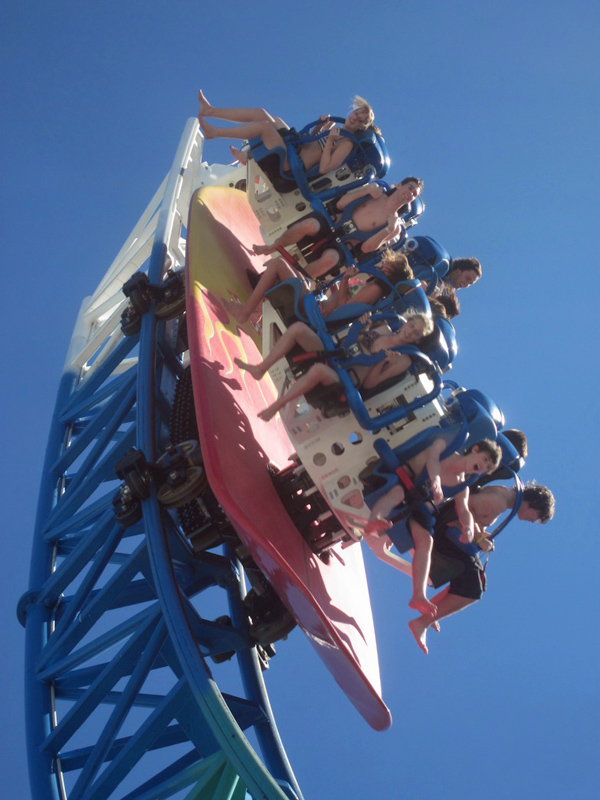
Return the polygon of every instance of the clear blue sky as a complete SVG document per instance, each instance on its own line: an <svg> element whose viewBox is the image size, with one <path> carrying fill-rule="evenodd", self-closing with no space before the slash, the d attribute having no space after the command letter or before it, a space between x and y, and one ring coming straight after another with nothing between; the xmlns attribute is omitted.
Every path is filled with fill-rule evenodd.
<svg viewBox="0 0 600 800"><path fill-rule="evenodd" d="M597 347L598 84L597 42L600 13L596 0L476 2L318 2L221 5L180 0L107 0L97 3L4 0L1 42L3 112L1 206L5 296L2 364L4 575L0 588L4 616L1 670L4 707L0 764L8 798L28 798L22 707L23 633L15 619L16 600L26 589L37 490L55 393L79 304L98 282L170 166L185 120L196 113L196 91L201 85L212 102L224 105L261 105L299 126L323 113L343 114L355 92L372 102L393 158L391 179L414 173L424 178L427 209L417 231L437 238L453 255L476 255L483 263L484 279L461 297L463 311L456 323L460 349L451 378L489 393L503 409L509 424L527 432L531 454L524 475L551 486L558 503L555 521L545 527L514 523L502 537L488 570L489 590L479 605L444 623L425 658L407 633L409 582L367 555L385 698L395 718L390 732L373 733L345 699L298 630L280 646L266 678L282 735L307 800L377 797L472 799L594 797L598 787L599 643L596 619L598 560L595 500L598 494ZM226 143L207 143L206 160L226 161Z"/></svg>

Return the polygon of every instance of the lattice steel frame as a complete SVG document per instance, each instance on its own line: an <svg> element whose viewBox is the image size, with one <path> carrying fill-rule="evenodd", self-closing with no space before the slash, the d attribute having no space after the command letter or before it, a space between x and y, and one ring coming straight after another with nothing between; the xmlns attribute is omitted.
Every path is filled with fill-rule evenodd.
<svg viewBox="0 0 600 800"><path fill-rule="evenodd" d="M183 366L175 347L178 321L160 322L151 311L143 316L139 334L125 337L119 323L126 301L121 286L138 270L146 271L152 284L160 284L168 264L178 269L184 262L186 218L193 190L204 183L229 183L201 160L202 139L195 119L187 122L172 168L93 295L83 301L64 368L50 434L39 499L29 588L18 608L26 630L26 714L31 787L34 800L97 800L115 797L139 800L166 798L298 798L302 797L279 739L241 603L245 589L242 570L230 553L195 556L173 517L158 504L155 490L142 502L143 520L126 529L115 521L111 502L119 485L114 464L134 445L154 462L168 442L167 428L175 381ZM226 667L207 667L208 656L235 649L241 692L222 696L213 673ZM216 586L226 594L232 625L202 616L203 601ZM242 731L253 730L264 760L260 759Z"/></svg>

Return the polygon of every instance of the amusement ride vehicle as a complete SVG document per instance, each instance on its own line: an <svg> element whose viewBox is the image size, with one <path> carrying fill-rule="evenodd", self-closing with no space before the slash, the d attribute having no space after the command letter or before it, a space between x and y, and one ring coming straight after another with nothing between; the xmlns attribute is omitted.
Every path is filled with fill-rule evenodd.
<svg viewBox="0 0 600 800"><path fill-rule="evenodd" d="M203 139L196 120L189 120L168 175L93 294L82 303L65 364L49 438L38 509L29 589L19 603L19 616L26 629L26 697L28 750L33 798L53 800L155 800L159 798L302 798L279 737L262 676L277 643L298 624L355 708L375 730L384 730L392 718L383 700L361 541L369 515L363 470L399 460L433 430L444 432L452 449L467 447L482 432L501 441L502 413L483 394L463 390L443 377L457 352L453 325L440 319L426 346L399 348L412 356L412 367L398 379L361 393L352 371L378 360L361 349L362 313L370 309L373 321L398 327L408 307L428 312L428 298L417 279L390 286L385 299L371 309L343 307L324 319L316 301L339 276L325 276L314 293L302 294L300 277L275 287L265 298L261 322L238 324L227 312L222 300L247 298L265 260L252 252L253 243L275 241L281 232L308 213L323 215L343 266L356 262L365 277L377 275L378 253L357 257L338 226L331 205L341 193L384 177L389 163L383 140L375 133L358 137L350 159L331 175L304 175L293 147L311 134L309 124L287 148L291 172L284 175L259 141L251 141L247 166L210 165L202 160ZM298 319L318 332L329 364L339 373L339 386L287 405L278 418L265 423L256 414L285 391L304 366L295 353L280 361L258 382L238 367L235 358L254 363ZM403 235L391 245L418 254L433 268L445 260L435 244ZM311 248L294 247L282 255L302 272L312 258ZM425 207L420 197L404 212L405 229L416 222ZM400 569L410 574L410 560L393 556ZM507 441L503 443L507 463L516 456Z"/></svg>

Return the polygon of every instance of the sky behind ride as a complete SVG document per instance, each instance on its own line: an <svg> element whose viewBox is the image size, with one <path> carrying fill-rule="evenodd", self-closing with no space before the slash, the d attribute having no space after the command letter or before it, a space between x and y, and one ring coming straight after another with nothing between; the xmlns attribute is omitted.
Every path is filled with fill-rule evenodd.
<svg viewBox="0 0 600 800"><path fill-rule="evenodd" d="M430 656L422 655L408 631L410 582L366 553L385 700L395 719L390 732L373 733L339 690L299 630L279 645L266 679L279 729L306 800L376 797L429 798L590 798L598 788L599 636L593 613L597 596L596 499L599 439L593 409L598 388L595 226L598 206L598 4L592 0L482 4L473 0L407 2L262 4L108 0L100 4L5 0L1 36L3 110L1 207L7 301L3 315L4 548L2 681L5 723L2 727L2 769L8 797L28 798L22 691L24 637L13 610L26 588L38 485L58 382L81 299L92 292L170 167L185 121L196 114L198 87L218 106L262 105L298 128L323 113L344 115L355 92L372 103L392 158L390 181L416 174L424 179L426 210L414 232L434 237L454 256L475 255L483 262L483 280L458 295L463 309L455 324L460 350L449 378L490 395L505 412L508 427L520 427L528 435L530 455L522 476L549 485L558 499L556 519L545 527L515 522L501 536L488 568L489 590L479 604L443 622L441 634L429 634ZM211 141L204 146L205 161L227 163L229 142Z"/></svg>

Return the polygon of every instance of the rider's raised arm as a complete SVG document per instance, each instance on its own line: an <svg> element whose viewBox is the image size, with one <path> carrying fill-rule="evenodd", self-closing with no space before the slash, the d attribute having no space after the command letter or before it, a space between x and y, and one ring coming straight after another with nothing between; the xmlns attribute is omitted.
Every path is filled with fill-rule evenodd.
<svg viewBox="0 0 600 800"><path fill-rule="evenodd" d="M386 351L387 355L385 359L375 364L369 371L362 382L362 387L367 390L376 387L380 382L404 373L412 365L412 360L410 356L392 351Z"/></svg>
<svg viewBox="0 0 600 800"><path fill-rule="evenodd" d="M461 541L472 542L474 535L474 519L468 505L469 495L469 488L468 486L455 496L455 506L459 521L462 528Z"/></svg>
<svg viewBox="0 0 600 800"><path fill-rule="evenodd" d="M344 273L338 285L334 289L329 297L320 303L319 307L323 316L326 317L338 308L351 302L364 302L361 300L356 300L350 297L349 290L349 280L359 272L355 267L349 267Z"/></svg>
<svg viewBox="0 0 600 800"><path fill-rule="evenodd" d="M337 169L341 166L351 153L353 148L353 144L351 140L345 137L340 141L339 128L332 128L326 140L325 146L319 164L319 173L324 174Z"/></svg>
<svg viewBox="0 0 600 800"><path fill-rule="evenodd" d="M426 465L427 472L432 488L434 502L439 502L443 499L440 474L441 470L440 458L447 445L445 439L436 439L427 449Z"/></svg>
<svg viewBox="0 0 600 800"><path fill-rule="evenodd" d="M398 506L403 502L405 495L404 489L397 483L387 492L377 499L372 509L370 516L370 521L381 520L387 519L393 509ZM389 521L383 526L388 528L392 526Z"/></svg>
<svg viewBox="0 0 600 800"><path fill-rule="evenodd" d="M368 183L358 188L344 194L338 199L336 206L338 210L343 210L348 205L355 200L366 195L370 195L373 199L377 199L383 195L383 190L376 183Z"/></svg>
<svg viewBox="0 0 600 800"><path fill-rule="evenodd" d="M313 136L326 130L329 130L336 124L331 120L329 115L321 115L318 122L311 131L311 135Z"/></svg>

